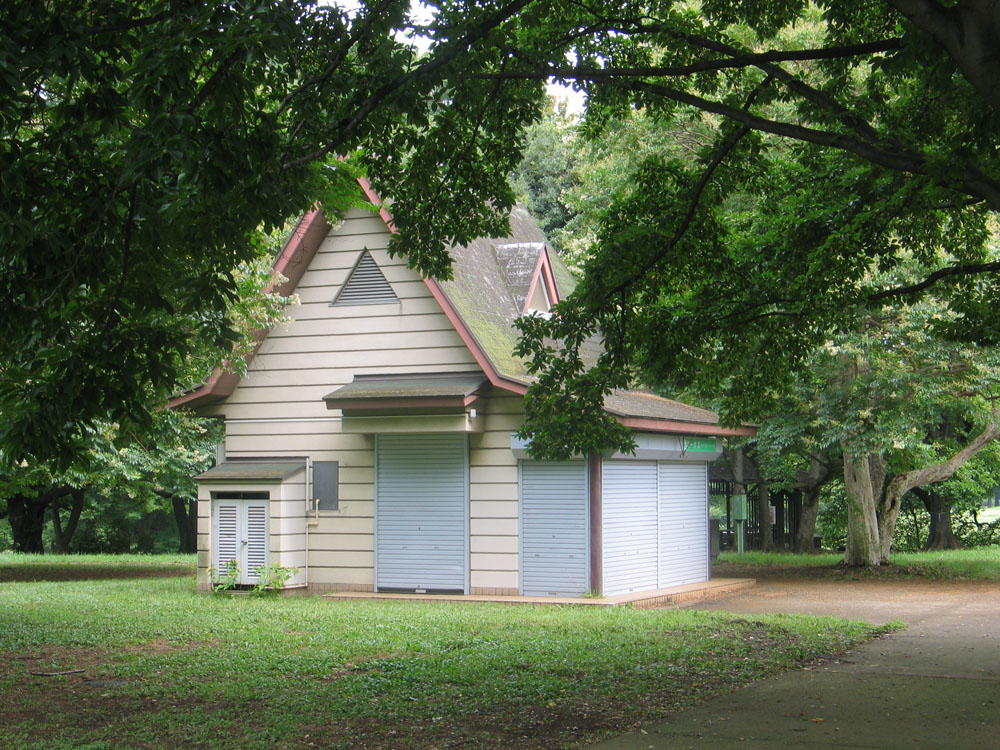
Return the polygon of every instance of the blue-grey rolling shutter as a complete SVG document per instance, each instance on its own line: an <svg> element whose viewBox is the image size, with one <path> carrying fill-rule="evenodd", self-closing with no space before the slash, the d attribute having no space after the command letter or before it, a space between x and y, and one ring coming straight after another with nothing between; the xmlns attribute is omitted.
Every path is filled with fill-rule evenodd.
<svg viewBox="0 0 1000 750"><path fill-rule="evenodd" d="M605 460L602 467L603 529L603 594L608 595L657 589L658 585L657 568L657 466L655 461L619 460Z"/></svg>
<svg viewBox="0 0 1000 750"><path fill-rule="evenodd" d="M660 536L659 551L660 586L665 587L705 581L710 578L710 554L708 546L708 491L706 465L699 462L677 462L661 461L659 466L660 478L660 509L659 524Z"/></svg>
<svg viewBox="0 0 1000 750"><path fill-rule="evenodd" d="M468 524L466 434L388 434L377 436L376 500L376 582L378 590L393 590L427 592L465 592L467 588Z"/></svg>
<svg viewBox="0 0 1000 750"><path fill-rule="evenodd" d="M588 525L589 499L586 465L582 462L548 462L522 461L521 466L521 594L528 596L562 595L577 596L585 593L589 587Z"/></svg>

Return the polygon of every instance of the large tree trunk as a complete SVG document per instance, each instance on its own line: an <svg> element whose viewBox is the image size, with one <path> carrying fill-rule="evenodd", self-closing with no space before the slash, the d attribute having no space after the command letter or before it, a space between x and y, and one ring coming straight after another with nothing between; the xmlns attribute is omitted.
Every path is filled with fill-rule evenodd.
<svg viewBox="0 0 1000 750"><path fill-rule="evenodd" d="M814 552L815 546L814 542L820 492L823 486L832 479L837 468L837 461L824 455L824 460L814 454L810 461L810 468L808 472L800 471L797 485L802 491L802 501L798 521L795 532L794 551L801 553Z"/></svg>
<svg viewBox="0 0 1000 750"><path fill-rule="evenodd" d="M769 486L762 478L758 483L758 489L757 506L759 523L760 541L760 549L763 551L774 551L776 547L773 536L773 528L771 523L770 500Z"/></svg>
<svg viewBox="0 0 1000 750"><path fill-rule="evenodd" d="M848 512L848 523L845 565L875 567L883 562L879 537L879 525L876 510L885 480L885 465L883 459L875 454L867 454L861 457L854 457L845 447L844 454L844 470Z"/></svg>
<svg viewBox="0 0 1000 750"><path fill-rule="evenodd" d="M808 553L814 551L815 546L814 542L819 500L820 488L817 487L802 491L802 500L797 524L795 532L794 551L798 553Z"/></svg>
<svg viewBox="0 0 1000 750"><path fill-rule="evenodd" d="M963 547L961 540L955 535L952 524L951 503L940 493L922 488L915 488L911 491L922 501L930 517L930 525L927 539L924 545L924 550L960 549Z"/></svg>
<svg viewBox="0 0 1000 750"><path fill-rule="evenodd" d="M54 533L53 553L68 555L71 541L75 533L82 512L85 490L73 487L69 492L72 498L72 503L70 511L70 516L65 528L63 528L60 513L58 496L53 499L51 505Z"/></svg>
<svg viewBox="0 0 1000 750"><path fill-rule="evenodd" d="M49 496L31 497L19 494L7 499L8 507L8 517L12 534L15 552L40 554L44 553L42 538L45 521L45 512L50 500Z"/></svg>
<svg viewBox="0 0 1000 750"><path fill-rule="evenodd" d="M171 499L179 535L179 553L197 553L197 504L196 500L172 495Z"/></svg>

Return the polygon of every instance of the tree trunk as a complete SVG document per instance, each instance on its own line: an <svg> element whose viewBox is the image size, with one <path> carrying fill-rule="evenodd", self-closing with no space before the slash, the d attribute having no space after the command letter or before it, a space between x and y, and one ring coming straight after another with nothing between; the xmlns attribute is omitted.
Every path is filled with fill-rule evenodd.
<svg viewBox="0 0 1000 750"><path fill-rule="evenodd" d="M814 543L820 490L819 486L802 491L802 499L797 526L795 532L794 551L798 553L809 553L814 551L815 547Z"/></svg>
<svg viewBox="0 0 1000 750"><path fill-rule="evenodd" d="M172 495L171 499L179 535L179 553L197 553L197 504L196 500Z"/></svg>
<svg viewBox="0 0 1000 750"><path fill-rule="evenodd" d="M769 485L761 479L758 484L758 494L757 503L759 523L760 541L760 549L766 552L775 550L776 548L773 537L773 528L771 522Z"/></svg>
<svg viewBox="0 0 1000 750"><path fill-rule="evenodd" d="M12 533L15 552L43 554L44 550L42 539L45 521L45 512L50 500L49 496L31 497L19 494L8 498L8 517Z"/></svg>
<svg viewBox="0 0 1000 750"><path fill-rule="evenodd" d="M884 482L884 463L879 456L868 454L859 458L854 457L845 448L844 453L844 470L848 512L848 523L845 565L873 567L880 565L882 561L878 519L876 513L877 502Z"/></svg>
<svg viewBox="0 0 1000 750"><path fill-rule="evenodd" d="M960 549L963 547L961 540L955 535L952 524L951 504L944 496L937 492L920 488L914 488L913 493L921 499L930 517L930 525L927 539L924 545L924 550Z"/></svg>
<svg viewBox="0 0 1000 750"><path fill-rule="evenodd" d="M85 489L73 488L68 491L72 498L72 503L70 511L70 517L65 529L63 529L59 509L59 496L54 497L51 504L54 532L53 552L59 554L68 554L71 541L75 533L82 512Z"/></svg>

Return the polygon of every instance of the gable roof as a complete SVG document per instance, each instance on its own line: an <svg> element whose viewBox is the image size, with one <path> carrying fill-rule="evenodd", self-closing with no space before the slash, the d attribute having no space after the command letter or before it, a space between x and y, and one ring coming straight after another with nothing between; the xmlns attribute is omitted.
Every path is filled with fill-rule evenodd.
<svg viewBox="0 0 1000 750"><path fill-rule="evenodd" d="M526 312L538 284L543 284L553 304L571 292L576 285L572 274L556 253L549 253L544 234L524 207L516 206L510 214L510 234L505 238L480 238L466 245L450 247L453 275L451 280L422 279L493 386L524 395L531 380L525 363L513 354L519 335L513 323ZM641 430L722 436L754 434L753 428L722 428L715 413L641 391L617 391L606 398L606 409L628 426ZM291 293L331 228L318 210L306 214L293 231L274 267L290 280L277 289L283 294ZM231 394L240 377L218 371L201 388L171 401L170 406L193 406L217 402ZM357 179L368 200L377 208L390 233L397 231L391 215L366 178ZM260 332L261 343L267 332Z"/></svg>

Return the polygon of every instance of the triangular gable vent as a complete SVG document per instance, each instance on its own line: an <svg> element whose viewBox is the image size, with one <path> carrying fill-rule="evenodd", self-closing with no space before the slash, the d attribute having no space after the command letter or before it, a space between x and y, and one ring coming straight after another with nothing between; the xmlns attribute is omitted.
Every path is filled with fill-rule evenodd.
<svg viewBox="0 0 1000 750"><path fill-rule="evenodd" d="M333 305L351 305L394 304L400 301L369 252L365 249L360 260L350 275L347 281L334 300Z"/></svg>

